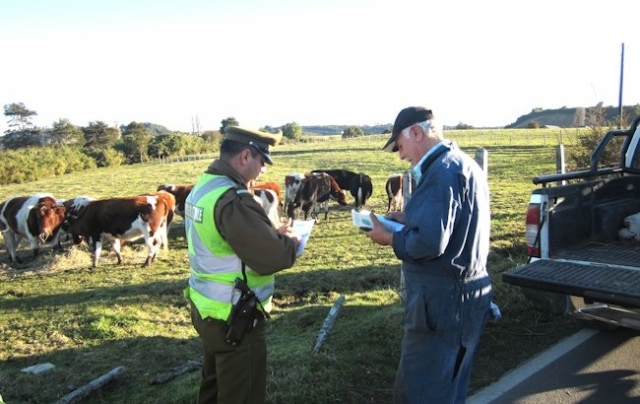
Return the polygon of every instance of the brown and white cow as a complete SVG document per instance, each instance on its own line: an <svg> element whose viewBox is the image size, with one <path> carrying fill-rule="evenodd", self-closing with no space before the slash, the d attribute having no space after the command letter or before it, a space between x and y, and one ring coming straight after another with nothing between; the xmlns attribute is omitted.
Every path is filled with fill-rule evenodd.
<svg viewBox="0 0 640 404"><path fill-rule="evenodd" d="M321 209L325 212L325 221L328 216L328 201L333 198L337 200L341 205L347 205L344 193L329 174L320 172L310 174L303 180L292 202L287 205L287 216L292 219L296 220L296 212L298 208L301 208L304 214L305 221L310 215L317 220L317 216Z"/></svg>
<svg viewBox="0 0 640 404"><path fill-rule="evenodd" d="M268 181L264 182L256 182L250 186L253 189L269 189L273 191L277 197L277 201L278 205L282 206L283 204L281 193L281 189L278 183L274 181Z"/></svg>
<svg viewBox="0 0 640 404"><path fill-rule="evenodd" d="M264 210L275 228L279 228L281 225L281 221L280 217L278 199L276 193L271 189L251 188L250 192L252 192L257 203L261 205Z"/></svg>
<svg viewBox="0 0 640 404"><path fill-rule="evenodd" d="M301 184L305 177L305 173L292 173L285 175L285 200L284 204L287 206L294 201L297 192Z"/></svg>
<svg viewBox="0 0 640 404"><path fill-rule="evenodd" d="M103 242L111 241L111 246L117 257L119 265L122 261L120 250L122 241L129 241L144 237L148 252L149 253L142 267L150 265L156 256L163 238L163 226L166 226L167 216L167 206L158 195L142 195L133 197L119 197L95 200L90 202L83 211L70 226L70 232L85 237L93 251L92 267L96 268L102 249Z"/></svg>
<svg viewBox="0 0 640 404"><path fill-rule="evenodd" d="M40 245L46 242L56 241L64 219L65 208L55 200L52 194L46 193L41 193L30 196L17 196L9 199L0 204L0 226L5 242L10 261L22 263L17 254L17 248L22 237L27 238L33 251L33 256L36 257L39 251Z"/></svg>
<svg viewBox="0 0 640 404"><path fill-rule="evenodd" d="M79 244L82 240L82 237L78 235L70 233L70 226L78 217L84 210L88 204L92 201L96 200L96 198L89 196L80 196L72 198L63 201L62 203L65 208L65 218L62 226L62 230L67 233L71 234L73 241L75 245Z"/></svg>
<svg viewBox="0 0 640 404"><path fill-rule="evenodd" d="M176 201L176 197L171 193L167 191L161 190L154 193L149 194L154 195L158 197L161 202L165 204L165 211L166 215L163 227L159 232L159 236L161 241L161 246L164 250L168 250L168 232L174 216L176 209L177 204Z"/></svg>
<svg viewBox="0 0 640 404"><path fill-rule="evenodd" d="M157 187L157 191L166 191L170 193L175 196L176 204L175 213L183 217L184 217L185 202L187 197L193 188L194 184L163 184Z"/></svg>
<svg viewBox="0 0 640 404"><path fill-rule="evenodd" d="M394 211L401 211L403 207L403 186L404 180L402 174L395 174L390 176L387 180L385 187L386 192L388 197L388 207L387 212L391 211L392 206Z"/></svg>

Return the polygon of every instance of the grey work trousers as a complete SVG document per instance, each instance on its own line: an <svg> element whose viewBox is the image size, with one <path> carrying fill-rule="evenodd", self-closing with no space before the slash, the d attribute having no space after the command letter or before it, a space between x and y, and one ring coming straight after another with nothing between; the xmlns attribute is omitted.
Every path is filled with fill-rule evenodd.
<svg viewBox="0 0 640 404"><path fill-rule="evenodd" d="M396 377L394 392L394 404L425 403L464 403L466 398L474 353L490 313L491 293L491 282L489 276L467 282L441 277L427 277L405 272L405 315L401 357Z"/></svg>

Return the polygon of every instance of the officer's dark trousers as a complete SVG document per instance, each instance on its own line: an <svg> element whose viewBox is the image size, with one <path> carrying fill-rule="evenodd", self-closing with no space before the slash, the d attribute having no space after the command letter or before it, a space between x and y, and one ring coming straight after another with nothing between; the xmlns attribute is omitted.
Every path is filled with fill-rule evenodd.
<svg viewBox="0 0 640 404"><path fill-rule="evenodd" d="M246 333L241 343L235 346L228 345L224 339L227 330L225 322L209 318L203 320L192 303L191 316L192 322L203 343L204 351L204 360L201 385L199 390L197 404L261 404L265 402L266 390L266 372L267 356L265 334L265 319L260 316L257 326L250 333Z"/></svg>

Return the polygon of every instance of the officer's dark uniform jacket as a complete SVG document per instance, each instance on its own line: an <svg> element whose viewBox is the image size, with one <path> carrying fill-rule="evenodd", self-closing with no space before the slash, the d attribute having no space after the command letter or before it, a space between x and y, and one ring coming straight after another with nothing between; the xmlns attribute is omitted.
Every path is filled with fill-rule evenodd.
<svg viewBox="0 0 640 404"><path fill-rule="evenodd" d="M215 160L198 180L187 198L185 214L185 225L191 274L185 294L194 303L203 319L209 317L221 320L227 320L231 307L232 286L236 277L242 278L242 262L246 264L245 268L248 286L255 292L266 312L270 311L274 285L274 273L292 266L296 258L296 246L290 238L278 234L264 211L244 185L242 177L228 164L221 160Z"/></svg>

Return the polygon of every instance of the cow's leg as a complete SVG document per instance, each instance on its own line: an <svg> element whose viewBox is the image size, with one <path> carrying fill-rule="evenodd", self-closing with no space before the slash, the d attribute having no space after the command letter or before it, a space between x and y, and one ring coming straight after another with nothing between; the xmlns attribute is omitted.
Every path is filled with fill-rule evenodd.
<svg viewBox="0 0 640 404"><path fill-rule="evenodd" d="M89 237L89 243L92 248L93 253L92 262L92 268L96 268L98 263L99 259L102 249L102 242L99 236L97 237Z"/></svg>
<svg viewBox="0 0 640 404"><path fill-rule="evenodd" d="M38 237L34 237L30 236L29 235L28 240L33 253L33 258L36 258L39 252L40 243Z"/></svg>
<svg viewBox="0 0 640 404"><path fill-rule="evenodd" d="M164 250L168 250L168 226L165 222L161 228L159 231L160 231L161 235L160 240L161 238L161 248Z"/></svg>
<svg viewBox="0 0 640 404"><path fill-rule="evenodd" d="M161 236L156 233L156 236L145 236L148 251L148 255L145 261L141 267L146 267L150 265L154 260L158 250L159 245L159 241L157 236Z"/></svg>
<svg viewBox="0 0 640 404"><path fill-rule="evenodd" d="M61 236L63 232L62 232L61 228L58 228L54 235L54 236L51 242L54 248L60 251L64 250L63 249L61 243Z"/></svg>
<svg viewBox="0 0 640 404"><path fill-rule="evenodd" d="M117 263L119 266L122 262L121 247L121 240L116 238L115 238L111 240L111 245L112 249L116 255L117 259Z"/></svg>
<svg viewBox="0 0 640 404"><path fill-rule="evenodd" d="M5 241L6 246L9 259L10 262L22 263L21 262L18 257L16 252L17 246L16 234L11 230L4 230L3 233L3 237Z"/></svg>

